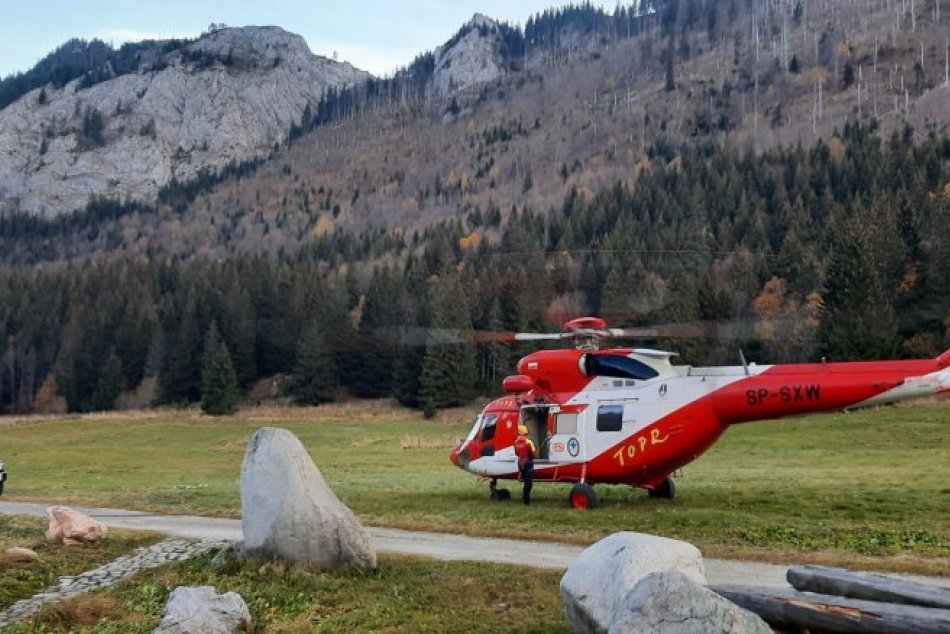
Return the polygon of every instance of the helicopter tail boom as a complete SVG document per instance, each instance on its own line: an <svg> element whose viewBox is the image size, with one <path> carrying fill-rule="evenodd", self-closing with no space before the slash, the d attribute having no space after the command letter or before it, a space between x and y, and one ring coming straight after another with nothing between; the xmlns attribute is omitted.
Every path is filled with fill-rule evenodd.
<svg viewBox="0 0 950 634"><path fill-rule="evenodd" d="M714 407L724 423L729 424L778 418L806 413L850 409L882 404L913 398L937 394L950 390L950 354L950 350L934 360L831 363L786 366L776 365L761 373L735 383L713 394Z"/></svg>

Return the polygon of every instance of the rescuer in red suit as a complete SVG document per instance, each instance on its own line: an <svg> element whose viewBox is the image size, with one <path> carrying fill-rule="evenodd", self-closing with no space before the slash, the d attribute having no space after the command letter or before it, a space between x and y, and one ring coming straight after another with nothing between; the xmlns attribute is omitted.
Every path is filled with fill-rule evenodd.
<svg viewBox="0 0 950 634"><path fill-rule="evenodd" d="M534 460L536 453L536 449L533 442L528 436L528 426L521 424L518 429L519 434L514 443L514 449L518 460L519 478L523 483L522 501L526 505L530 504L530 496L533 484L533 476Z"/></svg>

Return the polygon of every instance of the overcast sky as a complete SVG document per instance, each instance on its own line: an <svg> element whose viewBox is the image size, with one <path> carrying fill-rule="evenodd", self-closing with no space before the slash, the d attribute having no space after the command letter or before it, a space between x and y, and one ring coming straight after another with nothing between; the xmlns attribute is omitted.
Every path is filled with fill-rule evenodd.
<svg viewBox="0 0 950 634"><path fill-rule="evenodd" d="M0 77L29 69L45 55L70 38L98 38L117 46L126 41L197 36L213 22L230 26L276 25L304 36L313 52L328 57L336 51L340 59L377 75L391 74L397 67L406 66L418 53L433 49L446 40L477 11L511 24L524 24L528 18L549 7L569 4L569 0L332 0L232 0L225 2L201 0L3 0L0 4ZM617 5L616 0L592 2L611 10Z"/></svg>

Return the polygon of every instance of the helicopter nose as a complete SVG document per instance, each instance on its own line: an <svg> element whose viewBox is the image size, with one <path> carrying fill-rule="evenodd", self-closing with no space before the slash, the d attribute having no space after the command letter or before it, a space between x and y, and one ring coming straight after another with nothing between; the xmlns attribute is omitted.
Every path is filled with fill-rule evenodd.
<svg viewBox="0 0 950 634"><path fill-rule="evenodd" d="M467 469L469 463L471 459L469 450L466 445L462 444L450 453L450 461L456 466L462 469Z"/></svg>

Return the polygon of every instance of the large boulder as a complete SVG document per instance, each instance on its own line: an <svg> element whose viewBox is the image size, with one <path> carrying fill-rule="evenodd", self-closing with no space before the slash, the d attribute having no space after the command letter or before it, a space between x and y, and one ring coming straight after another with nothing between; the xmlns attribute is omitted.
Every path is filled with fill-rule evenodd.
<svg viewBox="0 0 950 634"><path fill-rule="evenodd" d="M242 525L244 536L244 554L250 557L271 557L330 569L350 564L371 568L376 567L376 553L370 537L352 511L340 502L326 484L320 472L299 440L289 431L277 428L261 428L251 438L245 456L241 474Z"/></svg>
<svg viewBox="0 0 950 634"><path fill-rule="evenodd" d="M93 544L100 542L106 535L108 531L106 525L85 514L64 506L54 506L47 509L49 524L46 534L46 538L49 543L56 543L60 542L66 545Z"/></svg>
<svg viewBox="0 0 950 634"><path fill-rule="evenodd" d="M647 574L622 600L609 629L609 634L769 634L773 631L759 616L732 603L679 572L670 571Z"/></svg>
<svg viewBox="0 0 950 634"><path fill-rule="evenodd" d="M169 598L161 622L152 634L226 634L251 631L251 618L247 605L239 594L230 591L219 595L212 586L191 587L179 586L174 589Z"/></svg>
<svg viewBox="0 0 950 634"><path fill-rule="evenodd" d="M694 546L685 542L651 535L629 532L617 532L603 539L586 549L570 564L560 583L561 594L573 632L607 632L624 597L648 574L656 572L679 571L700 585L706 584L705 570L700 551Z"/></svg>

